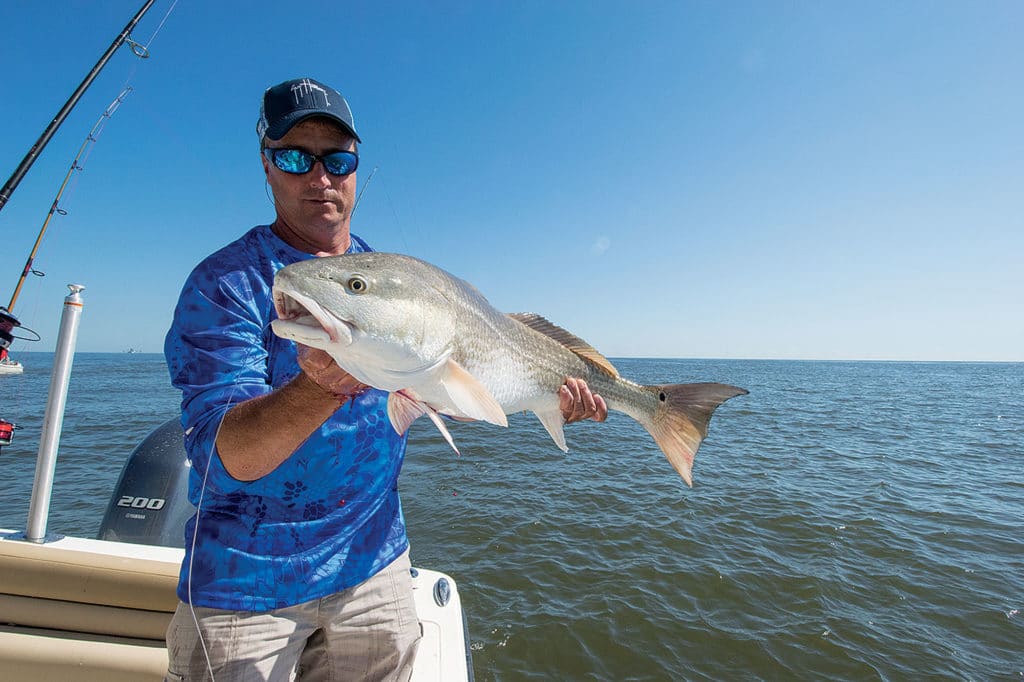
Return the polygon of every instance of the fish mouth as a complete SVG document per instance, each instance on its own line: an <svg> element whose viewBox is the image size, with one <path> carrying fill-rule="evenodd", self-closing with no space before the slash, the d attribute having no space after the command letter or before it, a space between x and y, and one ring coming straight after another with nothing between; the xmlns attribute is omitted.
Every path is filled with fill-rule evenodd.
<svg viewBox="0 0 1024 682"><path fill-rule="evenodd" d="M341 319L326 309L314 300L294 290L274 287L273 299L278 318L271 323L272 328L278 336L293 339L306 345L321 347L329 344L340 345L348 345L352 343L352 338L355 327L351 322Z"/></svg>

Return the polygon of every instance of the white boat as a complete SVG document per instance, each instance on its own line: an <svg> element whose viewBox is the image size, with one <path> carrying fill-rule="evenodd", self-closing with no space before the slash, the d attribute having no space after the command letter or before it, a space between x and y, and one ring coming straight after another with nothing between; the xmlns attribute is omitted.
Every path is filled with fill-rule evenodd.
<svg viewBox="0 0 1024 682"><path fill-rule="evenodd" d="M21 363L8 357L3 357L0 361L0 375L19 374L23 373L24 368Z"/></svg>
<svg viewBox="0 0 1024 682"><path fill-rule="evenodd" d="M73 286L65 304L55 358L26 529L0 529L0 680L161 681L168 666L165 631L178 602L176 588L184 549L184 521L195 511L187 499L187 465L179 420L175 417L160 425L126 457L120 479L112 492L97 538L61 537L46 531L64 405L81 305L80 287ZM413 682L470 682L473 678L465 620L456 583L450 577L436 571L413 568L414 598L423 633L414 667Z"/></svg>
<svg viewBox="0 0 1024 682"><path fill-rule="evenodd" d="M71 293L65 300L43 426L27 523L25 529L0 529L0 681L39 680L101 681L105 682L162 680L168 666L165 631L178 602L176 590L184 548L184 521L195 512L187 499L187 466L181 429L176 417L159 426L126 457L121 477L111 495L98 538L64 537L47 533L50 499L82 299L80 286L70 285ZM414 666L413 682L468 682L473 678L464 616L456 583L448 575L420 568L412 570L415 602L423 633ZM113 52L127 42L139 57L138 44L128 40L129 33L153 2L147 0L43 133L0 192L1 209L46 143ZM0 309L0 347L4 356L20 323L12 312L25 276L29 273L44 232L72 172L81 168L79 160L130 88L126 87L99 119L72 164L35 243L9 305ZM10 443L16 426L0 416L0 447ZM0 362L1 374L22 373L21 364L5 357Z"/></svg>
<svg viewBox="0 0 1024 682"><path fill-rule="evenodd" d="M138 682L163 680L168 662L164 634L178 601L175 590L184 549L81 538L56 538L44 543L28 542L23 533L0 529L0 679L13 682L21 680L71 680L87 682ZM414 596L423 631L412 678L413 682L443 682L472 679L465 644L464 627L458 592L452 579L435 571L414 568ZM448 603L440 605L438 592L448 589Z"/></svg>

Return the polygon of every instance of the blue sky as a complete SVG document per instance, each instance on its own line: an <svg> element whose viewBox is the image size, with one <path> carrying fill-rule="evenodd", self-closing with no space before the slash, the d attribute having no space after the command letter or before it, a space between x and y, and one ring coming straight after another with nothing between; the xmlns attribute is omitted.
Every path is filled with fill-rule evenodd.
<svg viewBox="0 0 1024 682"><path fill-rule="evenodd" d="M308 2L289 16L283 3L181 0L154 41L146 62L122 48L96 81L0 214L0 305L6 303L61 180L85 135L129 78L134 91L110 120L61 204L70 214L54 220L34 266L48 275L30 280L14 311L44 339L13 350L51 350L67 282L86 284L80 351L160 350L177 294L189 270L208 253L273 216L260 169L254 125L263 88L291 77L311 76L335 85L350 100L362 138L360 184L378 167L355 216L353 229L378 249L415 254L471 281L501 310L540 312L610 356L1024 361L1024 23L1024 4L1017 2L650 2L382 3ZM40 3L12 0L3 9L0 181L5 179L142 1ZM147 43L171 4L159 0L133 35Z"/></svg>

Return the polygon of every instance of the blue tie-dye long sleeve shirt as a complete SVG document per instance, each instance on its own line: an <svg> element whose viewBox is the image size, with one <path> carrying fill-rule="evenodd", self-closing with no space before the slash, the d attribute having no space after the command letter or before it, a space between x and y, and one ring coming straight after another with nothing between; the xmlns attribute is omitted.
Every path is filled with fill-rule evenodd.
<svg viewBox="0 0 1024 682"><path fill-rule="evenodd" d="M172 383L182 391L182 424L185 430L185 445L191 464L189 498L200 510L185 526L185 553L177 596L198 606L259 612L297 604L348 588L369 578L409 547L396 484L407 442L392 429L386 414L386 393L372 389L342 406L274 471L253 482L236 481L224 468L214 446L217 429L229 407L282 386L298 374L295 343L273 335L269 324L276 316L272 299L273 275L287 264L314 257L288 246L266 226L258 226L198 264L184 285L164 347ZM353 234L350 251L369 251L369 247Z"/></svg>

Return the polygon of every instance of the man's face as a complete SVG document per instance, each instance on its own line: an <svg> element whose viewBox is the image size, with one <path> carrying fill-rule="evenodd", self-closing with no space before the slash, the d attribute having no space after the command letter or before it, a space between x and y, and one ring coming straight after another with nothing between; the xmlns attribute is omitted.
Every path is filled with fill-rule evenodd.
<svg viewBox="0 0 1024 682"><path fill-rule="evenodd" d="M356 188L356 174L337 176L328 174L320 161L315 162L310 171L300 175L285 173L261 154L265 173L273 193L278 219L278 227L284 232L283 237L294 246L306 251L326 250L341 239L347 248L349 224ZM324 120L308 119L296 125L279 140L266 140L266 146L272 148L296 148L319 155L340 151L355 151L355 141L338 127Z"/></svg>

